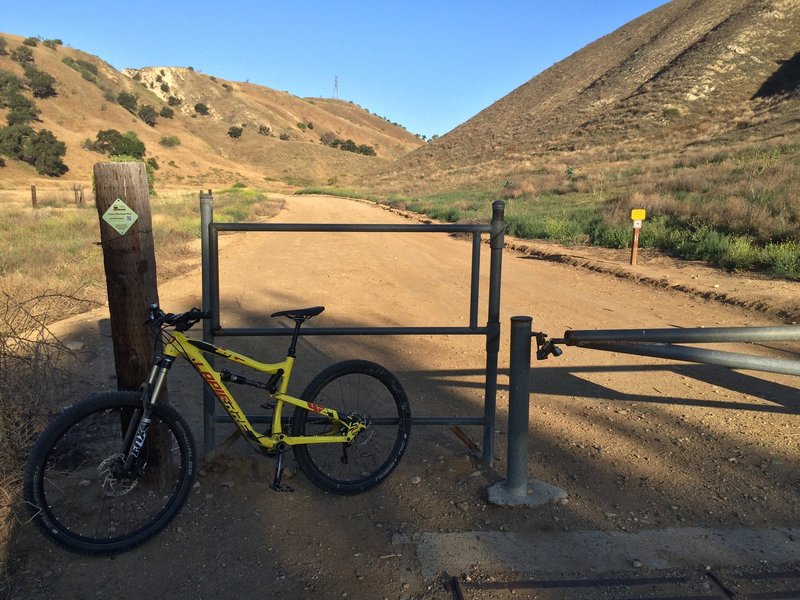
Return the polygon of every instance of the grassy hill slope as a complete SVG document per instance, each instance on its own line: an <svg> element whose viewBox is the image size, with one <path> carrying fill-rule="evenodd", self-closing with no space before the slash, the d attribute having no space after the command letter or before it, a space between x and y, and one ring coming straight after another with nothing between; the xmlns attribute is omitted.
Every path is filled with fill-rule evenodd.
<svg viewBox="0 0 800 600"><path fill-rule="evenodd" d="M201 186L245 181L254 184L267 179L295 182L326 182L366 173L424 143L407 131L348 102L328 99L304 99L253 84L224 81L186 68L156 67L118 71L97 57L63 46L48 47L40 43L32 49L34 67L55 77L56 96L35 100L41 113L34 129L48 129L68 146L64 161L70 171L58 181L89 181L92 165L105 157L82 147L85 140L94 140L99 130L133 131L146 145L148 158L155 158L160 167L157 178L160 184ZM158 112L168 105L169 95L181 100L172 118L158 117L153 128L117 103L120 91L136 95L137 106L150 105ZM1 171L3 188L25 187L41 179L28 164L9 159ZM24 38L0 33L7 42L7 53L0 56L0 69L23 78L23 67L11 59L11 51L22 44ZM319 140L324 134L373 148L376 156L365 156L328 147ZM176 137L180 143L168 148L159 143L163 137ZM208 107L208 115L199 115L193 107L200 102ZM242 135L237 140L228 134L231 127L242 127ZM6 110L0 109L0 118L5 125ZM79 60L90 69L80 69Z"/></svg>

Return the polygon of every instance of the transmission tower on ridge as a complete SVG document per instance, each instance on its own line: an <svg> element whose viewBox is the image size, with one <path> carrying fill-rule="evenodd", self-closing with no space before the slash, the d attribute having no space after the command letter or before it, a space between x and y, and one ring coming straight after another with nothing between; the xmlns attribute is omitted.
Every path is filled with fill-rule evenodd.
<svg viewBox="0 0 800 600"><path fill-rule="evenodd" d="M338 99L339 97L338 80L338 76L335 76L334 81L334 85L332 97L334 99Z"/></svg>

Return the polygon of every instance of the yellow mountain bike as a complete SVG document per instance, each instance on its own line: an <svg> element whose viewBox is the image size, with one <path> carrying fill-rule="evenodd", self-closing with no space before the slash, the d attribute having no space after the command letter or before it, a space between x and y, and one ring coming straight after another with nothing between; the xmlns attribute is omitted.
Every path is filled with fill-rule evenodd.
<svg viewBox="0 0 800 600"><path fill-rule="evenodd" d="M245 439L259 451L278 458L272 489L290 491L281 481L284 454L290 447L301 469L312 482L326 491L346 495L368 491L387 477L398 464L407 446L410 427L410 407L399 380L384 367L368 361L352 360L334 364L315 376L299 399L287 394L301 324L325 310L323 306L277 312L272 317L287 317L296 323L286 358L281 363L263 363L236 352L185 336L185 332L208 315L195 308L182 314L168 314L153 305L148 323L164 348L154 360L149 377L138 392L115 391L94 395L66 409L51 422L32 448L25 472L24 495L39 526L51 539L77 552L108 554L127 550L151 537L167 525L183 505L192 488L196 458L194 440L185 419L170 405L160 401L169 370L179 356L188 360L217 397ZM226 384L251 385L264 391L268 399L263 406L272 415L266 432L257 431L234 398ZM210 354L270 376L266 381L253 380L224 369L216 372L203 355ZM283 415L287 404L295 408L291 417Z"/></svg>

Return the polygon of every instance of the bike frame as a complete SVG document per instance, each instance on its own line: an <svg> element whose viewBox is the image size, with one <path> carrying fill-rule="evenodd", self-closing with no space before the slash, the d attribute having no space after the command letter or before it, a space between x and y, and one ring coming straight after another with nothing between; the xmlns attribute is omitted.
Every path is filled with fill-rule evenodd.
<svg viewBox="0 0 800 600"><path fill-rule="evenodd" d="M148 382L151 389L151 402L156 402L167 374L176 358L183 357L192 365L212 391L244 436L258 443L267 450L282 450L289 446L300 444L351 443L366 426L362 423L339 415L337 411L287 394L288 387L295 358L289 354L284 361L277 363L262 363L242 354L205 342L190 338L178 331L170 331L170 338L163 351L163 357L155 364ZM206 352L256 371L280 377L275 392L269 394L276 402L273 415L271 434L262 434L256 432L246 415L222 380L221 373L213 369L205 357ZM292 436L283 431L282 413L286 403L317 414L332 422L331 432L323 435Z"/></svg>

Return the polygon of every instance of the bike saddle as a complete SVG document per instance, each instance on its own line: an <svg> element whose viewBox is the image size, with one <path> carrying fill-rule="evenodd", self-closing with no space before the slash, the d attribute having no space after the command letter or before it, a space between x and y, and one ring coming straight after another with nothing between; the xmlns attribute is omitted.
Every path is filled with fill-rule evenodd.
<svg viewBox="0 0 800 600"><path fill-rule="evenodd" d="M312 307L299 309L292 309L273 313L270 317L282 317L284 316L296 321L304 321L320 314L326 308L323 306Z"/></svg>

